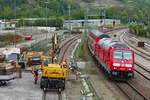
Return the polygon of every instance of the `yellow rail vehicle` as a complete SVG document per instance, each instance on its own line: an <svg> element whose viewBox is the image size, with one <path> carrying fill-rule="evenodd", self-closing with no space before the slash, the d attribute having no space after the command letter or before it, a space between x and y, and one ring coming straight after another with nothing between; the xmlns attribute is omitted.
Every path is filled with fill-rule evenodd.
<svg viewBox="0 0 150 100"><path fill-rule="evenodd" d="M27 65L31 66L34 65L41 65L42 63L42 61L43 57L42 59L43 53L44 52L39 52L31 51L33 52L27 52L26 57L26 59L25 57Z"/></svg>
<svg viewBox="0 0 150 100"><path fill-rule="evenodd" d="M45 90L52 89L58 90L60 92L65 89L65 82L68 75L68 70L67 63L65 62L60 63L62 64L55 64L59 62L56 61L57 57L57 52L59 49L58 37L57 33L54 33L52 37L52 49L51 47L50 57L48 59L46 58L45 57L41 66L42 74L41 81L40 85L41 89ZM48 62L51 61L50 63Z"/></svg>
<svg viewBox="0 0 150 100"><path fill-rule="evenodd" d="M58 91L61 91L65 89L65 81L68 75L68 69L66 65L54 64L49 64L46 66L47 65L43 65L41 66L42 74L41 81L40 85L41 89L45 90L50 89L58 89Z"/></svg>

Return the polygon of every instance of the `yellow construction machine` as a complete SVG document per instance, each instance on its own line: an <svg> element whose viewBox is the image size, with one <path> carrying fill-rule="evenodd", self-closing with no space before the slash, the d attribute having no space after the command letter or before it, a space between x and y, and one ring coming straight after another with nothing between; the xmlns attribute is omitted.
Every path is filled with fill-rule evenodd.
<svg viewBox="0 0 150 100"><path fill-rule="evenodd" d="M27 52L25 57L26 63L28 66L37 65L41 65L42 64L43 56L43 52L30 51L32 52Z"/></svg>
<svg viewBox="0 0 150 100"><path fill-rule="evenodd" d="M49 59L44 59L44 60L41 66L42 74L40 85L41 89L45 90L52 89L56 89L60 92L65 89L65 81L68 75L68 68L66 62L64 62L60 64L58 64L58 62L56 60L57 53L59 49L59 46L58 37L57 33L54 33L52 37L52 46Z"/></svg>

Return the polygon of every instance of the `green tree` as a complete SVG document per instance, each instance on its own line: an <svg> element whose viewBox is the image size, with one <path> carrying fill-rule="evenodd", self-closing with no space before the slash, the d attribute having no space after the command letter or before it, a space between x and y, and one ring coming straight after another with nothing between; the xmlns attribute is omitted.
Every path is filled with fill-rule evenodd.
<svg viewBox="0 0 150 100"><path fill-rule="evenodd" d="M14 18L14 11L8 6L6 7L5 7L3 12L1 14L1 18L4 19L10 19Z"/></svg>

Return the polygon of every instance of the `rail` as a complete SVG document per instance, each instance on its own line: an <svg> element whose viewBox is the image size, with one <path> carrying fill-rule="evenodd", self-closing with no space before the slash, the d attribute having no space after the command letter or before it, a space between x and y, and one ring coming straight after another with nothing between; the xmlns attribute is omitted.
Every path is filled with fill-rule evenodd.
<svg viewBox="0 0 150 100"><path fill-rule="evenodd" d="M150 81L150 80L149 76L147 76L141 72L136 69L135 71L142 76L149 81ZM142 65L136 64L136 66L140 67L142 69L150 75L150 71L141 66Z"/></svg>
<svg viewBox="0 0 150 100"><path fill-rule="evenodd" d="M150 48L150 44L148 42L144 42L144 46L145 45ZM131 37L137 41L143 41L134 37Z"/></svg>
<svg viewBox="0 0 150 100"><path fill-rule="evenodd" d="M78 34L77 36L76 36L72 38L66 42L60 47L61 49L65 47L65 49L64 49L61 57L60 58L59 63L61 63L64 59L65 54L70 45L77 40L78 40L79 36ZM59 55L60 57L60 53L59 51Z"/></svg>
<svg viewBox="0 0 150 100"><path fill-rule="evenodd" d="M42 100L49 100L49 98L47 98L48 92L47 91L43 91ZM61 92L57 92L56 95L58 96L58 100L62 100L62 96ZM56 99L55 98L55 100L56 100Z"/></svg>
<svg viewBox="0 0 150 100"><path fill-rule="evenodd" d="M58 55L60 59L59 63L61 63L63 60L66 52L71 44L79 38L79 35L78 35L76 36L75 36L66 41L65 41L63 45L61 45L60 50L58 54ZM48 100L47 97L48 94L47 91L43 91L42 100ZM61 92L57 92L58 100L62 100L62 93ZM59 54L61 53L62 55ZM62 51L63 52L61 52L61 51Z"/></svg>
<svg viewBox="0 0 150 100"><path fill-rule="evenodd" d="M129 44L129 40L128 42L126 38L128 37L124 37L128 34L124 34L120 36L119 38L120 42L122 39L122 42L124 42L129 46L135 49L136 50L137 50L135 53L140 56L149 61L150 61L150 59L147 57L150 56L146 53L140 50L130 43ZM148 100L148 97L144 96L143 92L142 92L135 87L135 86L130 83L133 81L125 83L132 88L135 92L141 96L144 100ZM148 69L144 68L145 67L141 65L137 62L135 62L135 65L139 67L147 73L150 74L150 71ZM140 71L136 69L135 71L143 77L149 81L150 81L150 78ZM128 95L128 98L130 94L123 92ZM141 41L139 40L135 38L136 41ZM122 91L124 91L123 88ZM130 99L132 99L131 97Z"/></svg>
<svg viewBox="0 0 150 100"><path fill-rule="evenodd" d="M148 98L143 95L144 94L139 91L132 85L128 82L126 83L136 92L142 97L145 99L143 100L148 100Z"/></svg>
<svg viewBox="0 0 150 100"><path fill-rule="evenodd" d="M94 92L94 98L95 96L96 100L104 100L99 94L96 90L94 86L92 84L91 80L89 78L85 78L86 81L89 86L91 91L92 91L93 94Z"/></svg>

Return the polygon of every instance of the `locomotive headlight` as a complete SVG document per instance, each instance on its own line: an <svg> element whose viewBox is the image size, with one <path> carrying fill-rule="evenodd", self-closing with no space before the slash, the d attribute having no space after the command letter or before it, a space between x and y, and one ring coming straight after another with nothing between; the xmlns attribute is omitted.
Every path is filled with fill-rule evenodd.
<svg viewBox="0 0 150 100"><path fill-rule="evenodd" d="M125 64L126 67L132 67L132 64Z"/></svg>
<svg viewBox="0 0 150 100"><path fill-rule="evenodd" d="M113 66L120 66L120 63L113 63Z"/></svg>
<svg viewBox="0 0 150 100"><path fill-rule="evenodd" d="M127 69L130 70L131 70L131 68Z"/></svg>

